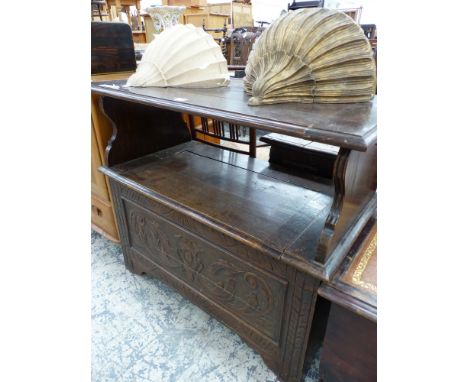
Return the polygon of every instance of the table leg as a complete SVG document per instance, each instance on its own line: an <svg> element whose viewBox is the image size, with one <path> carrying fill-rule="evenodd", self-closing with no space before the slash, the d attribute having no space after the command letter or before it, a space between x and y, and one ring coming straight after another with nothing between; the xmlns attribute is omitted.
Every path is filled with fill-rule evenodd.
<svg viewBox="0 0 468 382"><path fill-rule="evenodd" d="M136 0L137 18L138 26L138 30L142 30L142 22L140 10L140 0Z"/></svg>

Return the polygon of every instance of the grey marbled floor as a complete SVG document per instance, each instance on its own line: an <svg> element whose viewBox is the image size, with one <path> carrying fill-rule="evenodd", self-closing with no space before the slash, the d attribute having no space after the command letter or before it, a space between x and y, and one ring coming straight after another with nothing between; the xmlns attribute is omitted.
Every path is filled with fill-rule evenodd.
<svg viewBox="0 0 468 382"><path fill-rule="evenodd" d="M134 275L125 269L120 247L95 232L91 233L92 252L92 382L118 381L123 382L138 382L142 381L161 382L207 381L220 382L237 382L278 381L273 372L267 368L259 355L242 341L239 336L165 285L152 277ZM306 382L318 382L318 361L317 356L309 367L305 378Z"/></svg>

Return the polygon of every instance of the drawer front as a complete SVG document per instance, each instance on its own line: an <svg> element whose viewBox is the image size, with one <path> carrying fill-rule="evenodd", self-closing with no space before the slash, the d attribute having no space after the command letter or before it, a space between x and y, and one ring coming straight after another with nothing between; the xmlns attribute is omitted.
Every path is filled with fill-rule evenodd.
<svg viewBox="0 0 468 382"><path fill-rule="evenodd" d="M109 235L111 237L118 241L118 234L115 221L114 216L110 202L102 200L94 195L92 195L91 200L91 219L92 223Z"/></svg>
<svg viewBox="0 0 468 382"><path fill-rule="evenodd" d="M130 247L171 274L193 287L210 301L225 308L228 312L255 329L278 346L280 340L283 312L287 289L287 281L253 266L224 249L217 246L164 218L123 198L123 203L128 229L128 236Z"/></svg>

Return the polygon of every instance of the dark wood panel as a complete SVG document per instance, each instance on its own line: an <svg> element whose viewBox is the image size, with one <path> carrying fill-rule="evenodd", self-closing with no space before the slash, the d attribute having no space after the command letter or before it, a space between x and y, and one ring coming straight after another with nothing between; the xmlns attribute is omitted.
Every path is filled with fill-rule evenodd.
<svg viewBox="0 0 468 382"><path fill-rule="evenodd" d="M190 133L180 113L167 110L154 108L139 104L125 102L120 100L106 97L101 99L101 108L107 117L111 120L113 127L113 134L106 149L106 164L111 166L131 160L165 148L173 146L191 140Z"/></svg>
<svg viewBox="0 0 468 382"><path fill-rule="evenodd" d="M320 374L324 382L331 381L375 381L377 377L376 365L377 351L376 347L377 327L377 282L376 278L377 252L377 229L375 216L373 216L353 244L345 260L331 281L325 283L319 289L319 295L331 303L331 308L321 355Z"/></svg>
<svg viewBox="0 0 468 382"><path fill-rule="evenodd" d="M350 311L332 303L324 342L321 355L320 366L320 376L323 382L373 382L377 380L377 328L375 323Z"/></svg>
<svg viewBox="0 0 468 382"><path fill-rule="evenodd" d="M376 96L372 102L352 104L296 104L292 103L277 105L247 106L249 96L243 90L241 79L232 79L228 87L211 89L149 88L123 87L125 81L115 81L104 84L91 84L92 91L98 94L105 95L129 101L213 118L247 126L284 134L361 151L365 151L369 145L376 140Z"/></svg>
<svg viewBox="0 0 468 382"><path fill-rule="evenodd" d="M298 138L286 136L281 134L271 133L260 138L260 141L270 144L269 162L281 165L288 168L300 169L303 176L311 176L323 177L329 179L333 179L333 171L334 165L339 149L339 147L317 143Z"/></svg>
<svg viewBox="0 0 468 382"><path fill-rule="evenodd" d="M324 263L332 251L339 246L339 242L345 235L357 222L360 215L367 204L376 198L377 176L377 142L372 143L366 152L350 151L351 150L341 148L335 163L333 179L335 184L335 194L332 206L326 221L325 227L320 236L319 244L317 250L317 260ZM348 252L349 248L342 248Z"/></svg>
<svg viewBox="0 0 468 382"><path fill-rule="evenodd" d="M136 64L133 39L131 29L129 25L125 23L103 22L91 22L91 74L131 71L136 70Z"/></svg>
<svg viewBox="0 0 468 382"><path fill-rule="evenodd" d="M221 248L215 246L177 225L147 210L143 209L132 202L124 199L124 206L129 232L130 245L148 259L164 268L179 279L189 283L213 302L218 304L229 310L239 319L247 323L277 346L279 345L281 329L283 321L283 310L288 283L245 262Z"/></svg>

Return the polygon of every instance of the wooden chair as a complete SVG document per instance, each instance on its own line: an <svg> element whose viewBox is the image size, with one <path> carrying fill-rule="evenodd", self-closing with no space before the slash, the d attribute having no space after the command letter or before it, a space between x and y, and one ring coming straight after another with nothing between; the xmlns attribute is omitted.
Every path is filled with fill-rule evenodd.
<svg viewBox="0 0 468 382"><path fill-rule="evenodd" d="M229 59L228 61L230 65L246 65L250 51L252 50L253 45L255 41L261 34L265 28L261 27L244 27L240 28L236 28L230 35L227 40L229 48Z"/></svg>
<svg viewBox="0 0 468 382"><path fill-rule="evenodd" d="M142 30L142 22L140 0L106 0L107 6L110 14L111 6L115 8L116 17L120 19L120 13L123 12L127 13L128 23L131 23L132 18L130 12L130 7L135 5L137 14L136 17L136 28L133 26L135 30Z"/></svg>
<svg viewBox="0 0 468 382"><path fill-rule="evenodd" d="M375 61L377 66L377 29L375 24L360 24L361 28L363 29L364 33L369 40L370 43L373 50L374 56Z"/></svg>
<svg viewBox="0 0 468 382"><path fill-rule="evenodd" d="M361 28L363 29L364 33L369 40L377 39L376 38L376 25L374 24L360 24Z"/></svg>
<svg viewBox="0 0 468 382"><path fill-rule="evenodd" d="M192 137L192 139L217 147L221 147L224 149L243 154L247 154L255 159L257 147L265 147L270 145L257 143L257 134L256 129L241 126L237 124L229 123L204 117L200 117L201 124L197 125L194 118L198 118L191 115L189 117L189 125ZM227 145L222 143L221 141L229 142L234 145ZM246 146L245 151L238 146Z"/></svg>
<svg viewBox="0 0 468 382"><path fill-rule="evenodd" d="M222 33L223 34L221 38L214 38L215 41L217 41L221 48L223 54L226 59L228 59L227 54L226 38L227 28L226 20L225 18L223 28L206 28L205 25L205 19L203 19L202 26L203 30L206 32Z"/></svg>

